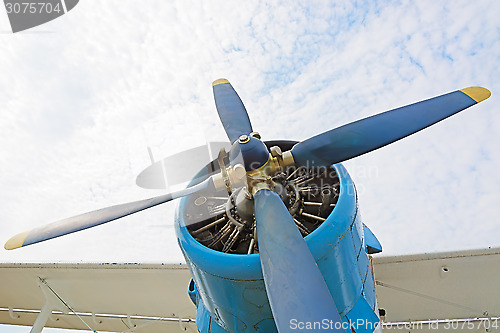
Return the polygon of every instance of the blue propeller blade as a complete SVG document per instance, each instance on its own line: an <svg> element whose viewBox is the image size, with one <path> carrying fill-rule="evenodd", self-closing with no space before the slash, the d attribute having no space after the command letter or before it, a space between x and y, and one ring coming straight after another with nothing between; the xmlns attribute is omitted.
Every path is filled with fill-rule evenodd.
<svg viewBox="0 0 500 333"><path fill-rule="evenodd" d="M237 140L240 136L244 134L248 135L253 131L247 112L240 98L228 80L224 79L220 79L213 82L213 89L216 106L220 119L231 143Z"/></svg>
<svg viewBox="0 0 500 333"><path fill-rule="evenodd" d="M326 319L330 323L341 322L336 306L322 275L305 241L296 227L292 218L280 197L275 192L265 189L260 189L255 195L255 212L257 235L261 264L267 292L275 322L280 333L289 332L302 332L295 326L300 322L321 322ZM346 332L343 330L335 330L335 324L328 328L327 332Z"/></svg>
<svg viewBox="0 0 500 333"><path fill-rule="evenodd" d="M479 87L470 87L464 89L395 109L357 121L348 124L323 133L301 142L292 148L291 152L296 165L309 167L318 166L327 166L344 161L382 147L417 132L488 98L491 94L487 89Z"/></svg>
<svg viewBox="0 0 500 333"><path fill-rule="evenodd" d="M204 181L194 186L178 191L151 198L108 207L61 220L16 235L7 241L4 248L10 250L41 242L47 240L100 225L138 212L167 202L199 191L205 189L213 184L212 178L209 178Z"/></svg>

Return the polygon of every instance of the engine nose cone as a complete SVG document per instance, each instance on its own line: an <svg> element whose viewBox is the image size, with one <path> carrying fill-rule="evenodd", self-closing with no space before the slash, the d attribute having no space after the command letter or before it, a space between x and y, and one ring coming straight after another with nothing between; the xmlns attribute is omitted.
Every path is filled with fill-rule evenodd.
<svg viewBox="0 0 500 333"><path fill-rule="evenodd" d="M241 188L236 196L235 200L235 204L238 216L244 221L247 226L251 226L254 221L254 203L253 199L249 193L247 192L246 188Z"/></svg>
<svg viewBox="0 0 500 333"><path fill-rule="evenodd" d="M267 148L263 142L256 138L245 135L241 135L238 140L234 143L230 153L230 159L232 163L237 162L242 160L246 171L251 171L259 168L267 162L269 158L269 152Z"/></svg>

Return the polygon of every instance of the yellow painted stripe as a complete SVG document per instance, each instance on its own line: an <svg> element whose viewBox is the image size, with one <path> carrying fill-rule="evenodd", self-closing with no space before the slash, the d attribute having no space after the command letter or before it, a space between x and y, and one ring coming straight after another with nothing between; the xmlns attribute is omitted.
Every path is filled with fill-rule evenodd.
<svg viewBox="0 0 500 333"><path fill-rule="evenodd" d="M229 83L230 82L226 79L222 78L217 80L216 80L212 83L212 87L213 86L225 83Z"/></svg>
<svg viewBox="0 0 500 333"><path fill-rule="evenodd" d="M470 87L460 90L460 91L464 93L470 97L478 103L490 97L491 93L488 89L480 87Z"/></svg>
<svg viewBox="0 0 500 333"><path fill-rule="evenodd" d="M24 242L30 231L25 231L27 232L20 233L8 240L4 246L5 249L8 250L16 249L22 247Z"/></svg>

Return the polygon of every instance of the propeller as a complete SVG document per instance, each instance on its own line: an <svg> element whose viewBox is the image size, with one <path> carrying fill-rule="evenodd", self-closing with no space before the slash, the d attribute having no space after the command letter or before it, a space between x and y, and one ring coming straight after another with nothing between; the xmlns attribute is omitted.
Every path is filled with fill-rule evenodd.
<svg viewBox="0 0 500 333"><path fill-rule="evenodd" d="M194 186L178 191L147 199L112 206L75 216L51 223L47 225L17 234L7 241L4 247L6 250L10 250L41 242L68 234L100 225L167 202L196 192L207 187L214 182L212 178L207 178L206 180Z"/></svg>
<svg viewBox="0 0 500 333"><path fill-rule="evenodd" d="M344 161L374 150L394 142L421 130L488 98L491 94L487 89L480 87L470 87L382 113L350 123L315 136L297 144L291 151L296 165L309 167L316 166L327 166Z"/></svg>
<svg viewBox="0 0 500 333"><path fill-rule="evenodd" d="M213 82L213 90L217 112L229 139L231 143L235 142L241 135L249 135L253 130L246 110L240 98L232 86L227 79L220 79Z"/></svg>
<svg viewBox="0 0 500 333"><path fill-rule="evenodd" d="M290 151L282 152L278 149L271 149L271 155L256 135L248 136L253 131L246 109L230 83L225 78L213 82L214 97L218 113L229 139L233 145L230 156L233 164L236 159L231 157L240 153L244 164L231 165L226 169L222 162L225 151L218 155L222 173L211 176L201 183L183 190L148 199L110 207L56 222L15 236L6 243L5 248L12 249L32 244L102 224L204 189L212 185L216 188L227 187L229 192L232 184L245 184L249 193L253 194L255 219L262 270L267 293L276 324L280 332L290 332L290 320L307 321L320 321L325 318L340 322L338 310L314 258L297 228L288 210L279 195L272 191L272 176L284 168L290 166L329 166L380 148L423 129L488 98L491 94L486 88L471 87L389 111L348 124L320 134L297 144Z"/></svg>
<svg viewBox="0 0 500 333"><path fill-rule="evenodd" d="M292 217L278 194L267 189L261 189L254 194L257 235L261 263L266 289L275 321L279 332L290 332L290 323L294 318L298 322L320 322L326 318L335 322L341 321L338 311L324 279L304 239L296 227ZM333 332L346 332L342 329Z"/></svg>

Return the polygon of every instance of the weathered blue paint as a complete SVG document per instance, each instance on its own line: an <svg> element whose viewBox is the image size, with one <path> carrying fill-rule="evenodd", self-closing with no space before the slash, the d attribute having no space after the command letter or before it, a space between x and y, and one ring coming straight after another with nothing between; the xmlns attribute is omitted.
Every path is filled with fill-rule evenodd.
<svg viewBox="0 0 500 333"><path fill-rule="evenodd" d="M380 243L376 237L370 229L365 225L364 226L364 233L366 248L367 253L371 254L376 253L378 253L382 251L382 247Z"/></svg>
<svg viewBox="0 0 500 333"><path fill-rule="evenodd" d="M293 147L291 151L296 165L310 167L313 160L315 166L326 166L344 161L374 150L394 142L419 131L457 113L477 103L473 98L461 91L457 91L378 114L347 124L315 136L299 143ZM485 92L483 88L476 88L476 94L481 95L481 101L489 95L489 91Z"/></svg>
<svg viewBox="0 0 500 333"><path fill-rule="evenodd" d="M199 318L197 324L200 332L208 332L207 325L211 324L211 332L219 332L214 330L214 323L227 332L276 332L275 326L265 289L260 262L258 254L246 255L227 254L212 250L198 243L188 232L183 217L187 198L182 198L176 216L178 222L176 228L179 243L190 269L199 295L198 310ZM368 327L374 327L379 320L376 314L375 292L372 272L365 246L363 226L361 218L358 212L356 190L348 173L340 163L333 166L339 175L340 185L340 194L336 207L324 223L305 238L307 244L329 288L343 322L355 325L362 322ZM372 332L373 330L363 330L359 325L359 332Z"/></svg>
<svg viewBox="0 0 500 333"><path fill-rule="evenodd" d="M287 332L294 327L300 328L300 326L291 323L321 322L326 318L334 322L340 322L339 313L323 277L303 237L284 203L278 194L268 189L262 189L254 194L255 208L255 217L260 259L268 297L278 330L282 332ZM344 329L332 327L328 331L344 333Z"/></svg>
<svg viewBox="0 0 500 333"><path fill-rule="evenodd" d="M246 110L240 98L230 83L224 79L214 81L213 86L214 99L219 117L231 143L235 142L239 137L239 136L244 134L249 135L252 131L252 127Z"/></svg>
<svg viewBox="0 0 500 333"><path fill-rule="evenodd" d="M269 152L267 148L264 143L260 140L253 137L248 137L248 141L245 143L241 143L237 141L233 144L230 152L230 156L231 164L239 163L243 162L246 171L249 171L257 169L264 165L268 161L269 157Z"/></svg>

